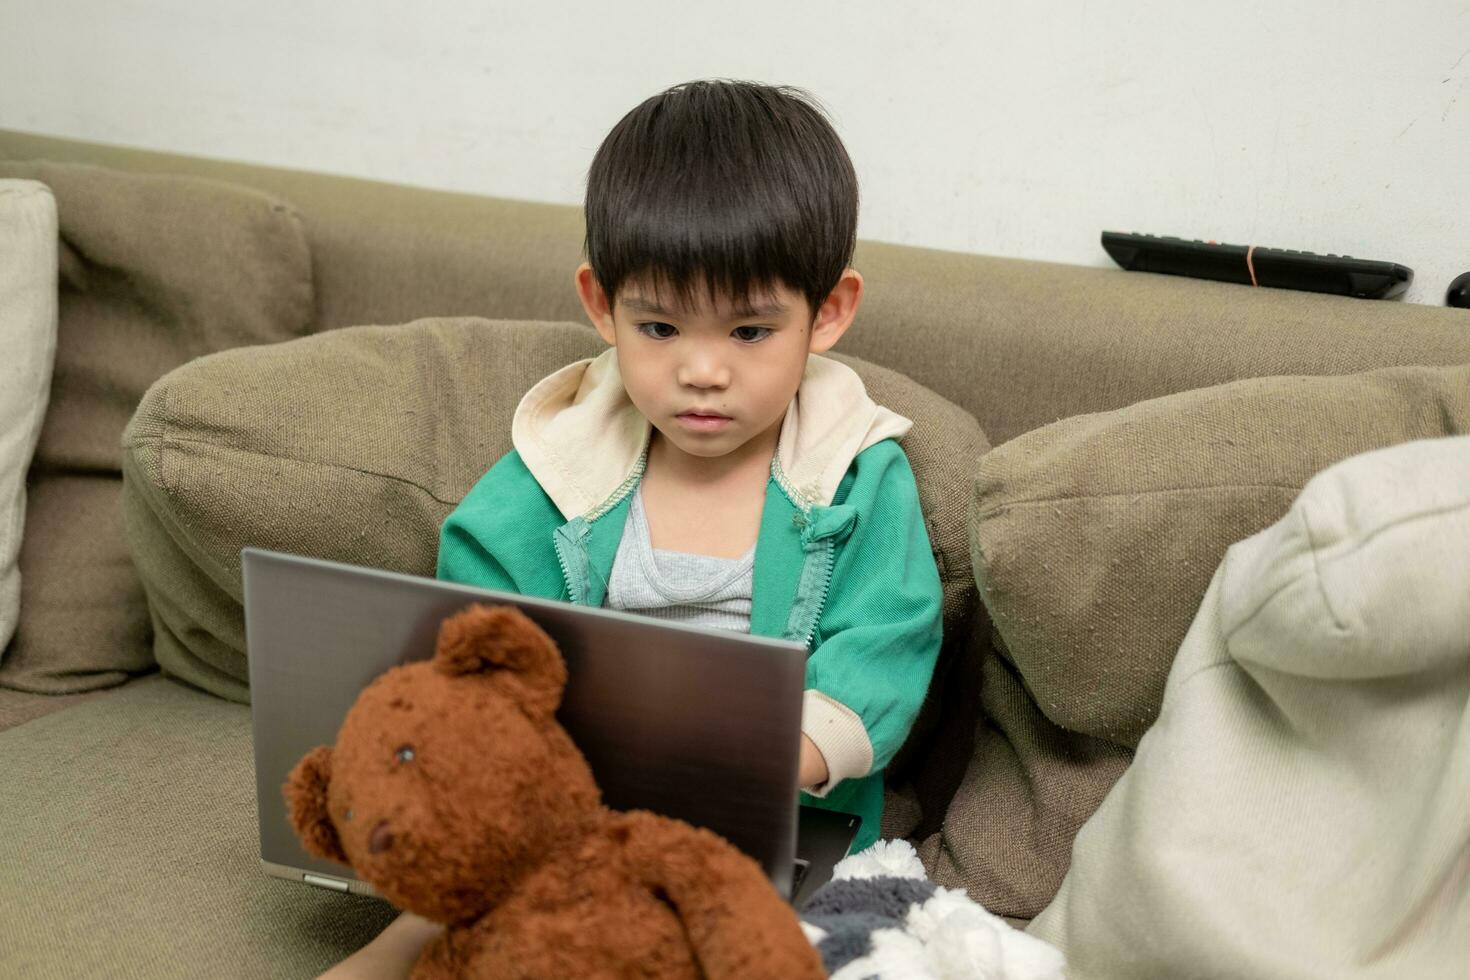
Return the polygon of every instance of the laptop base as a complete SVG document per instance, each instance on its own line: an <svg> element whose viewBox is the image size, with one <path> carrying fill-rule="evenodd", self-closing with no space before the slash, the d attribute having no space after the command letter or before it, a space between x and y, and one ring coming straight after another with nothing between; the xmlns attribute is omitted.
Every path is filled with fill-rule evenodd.
<svg viewBox="0 0 1470 980"><path fill-rule="evenodd" d="M861 818L855 815L804 806L799 809L797 853L793 874L791 903L799 912L815 891L831 879L834 865L845 856L861 824ZM262 860L262 870L275 877L300 882L335 892L383 898L372 885L354 877L338 877Z"/></svg>

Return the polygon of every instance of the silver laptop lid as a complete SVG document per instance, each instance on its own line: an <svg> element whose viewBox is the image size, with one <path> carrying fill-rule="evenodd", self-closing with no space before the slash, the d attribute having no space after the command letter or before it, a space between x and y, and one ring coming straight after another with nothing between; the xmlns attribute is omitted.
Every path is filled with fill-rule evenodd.
<svg viewBox="0 0 1470 980"><path fill-rule="evenodd" d="M588 761L609 808L648 809L716 831L759 862L782 895L789 895L796 834L798 750L806 652L799 644L730 631L682 625L624 613L246 547L241 553L262 862L274 874L371 894L347 867L307 855L288 822L282 787L292 767L314 746L334 743L341 723L362 688L391 666L431 657L441 620L477 600L515 605L545 630L558 645L568 666L569 681L558 717Z"/></svg>

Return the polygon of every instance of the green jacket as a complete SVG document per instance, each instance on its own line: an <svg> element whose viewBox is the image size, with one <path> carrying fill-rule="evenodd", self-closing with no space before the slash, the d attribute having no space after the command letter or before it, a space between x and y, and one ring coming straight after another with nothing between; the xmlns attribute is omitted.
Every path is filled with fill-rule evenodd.
<svg viewBox="0 0 1470 980"><path fill-rule="evenodd" d="M882 771L907 736L924 698L941 642L941 587L911 468L898 442L912 423L872 402L855 372L833 359L810 355L804 379L785 417L767 486L754 562L750 633L805 642L809 650L802 727L828 762L829 780L814 792L802 794L802 803L860 814L863 821L853 851L877 841L883 804ZM633 495L646 463L651 425L629 401L616 370L616 347L597 357L570 365L533 386L517 407L511 431L515 448L482 476L441 528L437 573L441 579L601 607Z"/></svg>

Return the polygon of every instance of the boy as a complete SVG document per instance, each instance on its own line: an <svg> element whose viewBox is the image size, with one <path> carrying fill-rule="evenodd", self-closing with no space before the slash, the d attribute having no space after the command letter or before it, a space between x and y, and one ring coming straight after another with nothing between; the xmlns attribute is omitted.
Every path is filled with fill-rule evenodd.
<svg viewBox="0 0 1470 980"><path fill-rule="evenodd" d="M514 447L472 489L441 527L438 578L796 640L809 648L799 767L804 804L858 813L863 821L854 852L877 840L883 801L882 770L906 737L926 692L941 640L941 590L911 470L898 441L912 423L871 401L854 371L820 354L831 348L852 323L863 293L863 278L848 265L856 242L857 184L848 155L826 119L793 89L720 81L677 85L633 108L606 137L589 170L585 207L587 259L573 274L580 301L609 350L551 374L523 396L511 426ZM404 970L437 927L404 915L348 964L379 948L386 964L395 950Z"/></svg>

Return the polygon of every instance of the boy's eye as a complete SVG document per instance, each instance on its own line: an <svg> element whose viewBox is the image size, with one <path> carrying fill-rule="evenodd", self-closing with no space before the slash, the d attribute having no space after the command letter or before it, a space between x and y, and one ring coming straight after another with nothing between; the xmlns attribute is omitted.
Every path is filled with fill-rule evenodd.
<svg viewBox="0 0 1470 980"><path fill-rule="evenodd" d="M640 332L657 339L669 339L677 330L669 324L657 322L650 322L637 324L637 328ZM666 328L670 333L660 332L659 328Z"/></svg>
<svg viewBox="0 0 1470 980"><path fill-rule="evenodd" d="M668 339L677 334L677 329L670 324L659 322L636 323L636 329L645 335L657 339ZM732 334L740 341L748 344L758 342L771 332L771 328L763 326L748 325L735 328Z"/></svg>
<svg viewBox="0 0 1470 980"><path fill-rule="evenodd" d="M761 326L740 326L734 332L738 338L744 342L751 343L756 342L762 339L771 332L770 328ZM757 331L755 335L746 334L742 335L741 331Z"/></svg>

